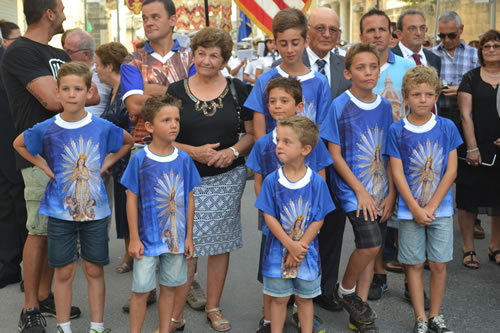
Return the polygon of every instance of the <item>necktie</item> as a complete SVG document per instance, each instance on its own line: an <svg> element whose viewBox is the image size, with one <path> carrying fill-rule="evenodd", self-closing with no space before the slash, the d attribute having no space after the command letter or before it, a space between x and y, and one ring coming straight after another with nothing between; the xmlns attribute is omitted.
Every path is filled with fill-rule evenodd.
<svg viewBox="0 0 500 333"><path fill-rule="evenodd" d="M326 61L323 59L318 59L316 62L318 68L317 72L322 73L320 74L326 75L325 70Z"/></svg>
<svg viewBox="0 0 500 333"><path fill-rule="evenodd" d="M422 65L421 59L419 54L413 54L412 56L415 61L416 65Z"/></svg>

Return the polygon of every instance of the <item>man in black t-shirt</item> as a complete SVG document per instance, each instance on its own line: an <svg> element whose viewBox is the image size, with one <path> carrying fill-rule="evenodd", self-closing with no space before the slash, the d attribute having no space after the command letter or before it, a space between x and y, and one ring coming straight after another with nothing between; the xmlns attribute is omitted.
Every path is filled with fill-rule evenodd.
<svg viewBox="0 0 500 333"><path fill-rule="evenodd" d="M63 12L64 8L61 0L24 0L24 11L28 27L26 34L15 41L5 52L1 69L15 127L18 134L40 122L44 121L63 109L56 95L56 78L60 66L71 59L64 51L47 45L53 36L63 32L62 23L66 18ZM45 322L40 314L55 316L55 309L51 286L54 270L48 266L47 255L47 217L38 214L39 205L49 179L45 173L19 156L16 156L16 166L22 173L25 185L25 197L28 216L26 226L28 230L28 237L25 244L23 255L25 302L19 322L19 330L23 333L44 333ZM72 307L71 318L77 317L81 314L78 308ZM94 104L98 103L99 97L94 92L93 101L87 101Z"/></svg>

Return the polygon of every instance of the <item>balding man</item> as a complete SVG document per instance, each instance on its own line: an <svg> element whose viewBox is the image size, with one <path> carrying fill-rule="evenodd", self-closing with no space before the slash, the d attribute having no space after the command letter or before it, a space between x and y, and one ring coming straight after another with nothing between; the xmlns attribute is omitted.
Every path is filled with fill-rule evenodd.
<svg viewBox="0 0 500 333"><path fill-rule="evenodd" d="M96 84L100 98L100 102L98 105L85 107L85 110L99 117L104 111L108 102L112 87L106 84L101 82L95 70L95 41L89 33L77 28L66 32L61 39L63 48L70 57L72 61L80 61L86 63L93 72L92 81Z"/></svg>

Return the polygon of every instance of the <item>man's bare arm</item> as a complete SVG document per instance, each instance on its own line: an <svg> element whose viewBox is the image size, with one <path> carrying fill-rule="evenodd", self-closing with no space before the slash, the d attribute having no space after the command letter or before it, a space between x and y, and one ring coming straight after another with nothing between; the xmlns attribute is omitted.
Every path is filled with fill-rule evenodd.
<svg viewBox="0 0 500 333"><path fill-rule="evenodd" d="M49 75L36 78L34 80L27 84L26 88L40 103L44 108L50 111L58 113L62 111L62 105L59 100L56 94L57 83L53 76Z"/></svg>

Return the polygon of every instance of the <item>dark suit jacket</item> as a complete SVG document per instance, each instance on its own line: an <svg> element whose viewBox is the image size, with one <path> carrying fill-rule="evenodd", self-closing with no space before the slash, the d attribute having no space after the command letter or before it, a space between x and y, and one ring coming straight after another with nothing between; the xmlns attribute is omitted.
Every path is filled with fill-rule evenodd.
<svg viewBox="0 0 500 333"><path fill-rule="evenodd" d="M336 55L330 52L330 85L332 97L334 99L347 90L351 88L351 81L345 79L344 74L345 64L343 56ZM304 50L302 57L304 65L311 69L311 66L306 50ZM273 68L281 63L281 59L280 59L273 63Z"/></svg>
<svg viewBox="0 0 500 333"><path fill-rule="evenodd" d="M441 58L433 53L433 52L429 51L424 48L423 52L427 60L428 65L432 66L433 67L437 70L438 75L440 75L441 65ZM401 50L398 43L398 45L391 49L394 54L404 57Z"/></svg>
<svg viewBox="0 0 500 333"><path fill-rule="evenodd" d="M0 172L13 184L22 182L22 177L20 171L16 170L15 159L15 153L12 144L16 136L16 132L9 108L7 96L4 87L1 75L0 76L0 150ZM0 66L1 66L4 49L0 46Z"/></svg>

